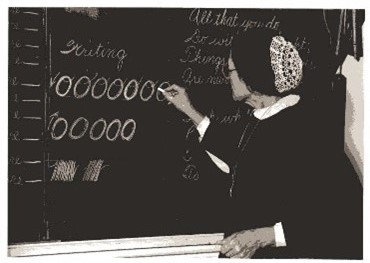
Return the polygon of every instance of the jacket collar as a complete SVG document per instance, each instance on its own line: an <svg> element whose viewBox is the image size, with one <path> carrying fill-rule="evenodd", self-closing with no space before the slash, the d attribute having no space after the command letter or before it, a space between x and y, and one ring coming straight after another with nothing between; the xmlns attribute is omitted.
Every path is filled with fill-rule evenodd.
<svg viewBox="0 0 370 263"><path fill-rule="evenodd" d="M264 108L258 109L256 109L253 113L256 118L260 120L263 120L268 118L277 114L281 111L287 108L295 105L299 102L300 98L300 96L298 95L290 94L278 100L277 102L270 106Z"/></svg>

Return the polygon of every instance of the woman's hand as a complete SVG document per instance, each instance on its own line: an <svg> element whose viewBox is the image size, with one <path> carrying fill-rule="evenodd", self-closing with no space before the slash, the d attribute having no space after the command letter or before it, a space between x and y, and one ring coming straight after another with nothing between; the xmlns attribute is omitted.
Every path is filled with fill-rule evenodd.
<svg viewBox="0 0 370 263"><path fill-rule="evenodd" d="M163 93L164 97L171 103L179 110L185 114L197 125L203 120L204 116L194 109L184 88L177 85L171 85L171 86L165 89Z"/></svg>
<svg viewBox="0 0 370 263"><path fill-rule="evenodd" d="M167 100L171 103L179 110L185 113L186 115L192 107L188 95L186 92L184 88L177 85L172 85L170 86L163 91L165 91L163 94Z"/></svg>
<svg viewBox="0 0 370 263"><path fill-rule="evenodd" d="M231 258L251 258L259 248L270 246L275 244L275 236L273 227L267 227L250 230L245 230L235 233L221 241L221 253Z"/></svg>

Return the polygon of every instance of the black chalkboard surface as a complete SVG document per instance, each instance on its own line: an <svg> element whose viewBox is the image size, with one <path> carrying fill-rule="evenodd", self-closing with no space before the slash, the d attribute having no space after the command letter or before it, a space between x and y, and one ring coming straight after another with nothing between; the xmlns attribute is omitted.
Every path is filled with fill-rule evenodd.
<svg viewBox="0 0 370 263"><path fill-rule="evenodd" d="M140 9L54 8L38 9L10 8L10 75L9 83L10 119L9 151L10 155L9 230L9 242L52 240L75 240L213 232L223 232L222 219L211 216L223 212L216 199L210 200L204 196L212 182L204 180L192 160L187 144L194 128L188 120L165 101L158 88L165 88L174 83L186 87L195 106L200 111L224 123L238 121L238 109L234 107L222 107L232 100L226 70L227 60L235 34L246 34L250 28L270 29L278 31L295 43L307 67L318 72L328 60L328 37L321 10L193 9ZM37 61L37 65L29 65L26 55ZM39 39L28 43L32 38L24 34L37 35ZM22 221L24 217L30 218L27 224ZM212 211L203 208L212 206ZM29 25L34 19L36 24Z"/></svg>

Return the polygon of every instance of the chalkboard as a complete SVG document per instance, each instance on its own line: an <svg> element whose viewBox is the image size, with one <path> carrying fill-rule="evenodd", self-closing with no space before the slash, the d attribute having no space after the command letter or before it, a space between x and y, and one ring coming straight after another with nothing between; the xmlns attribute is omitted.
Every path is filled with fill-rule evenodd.
<svg viewBox="0 0 370 263"><path fill-rule="evenodd" d="M276 30L295 44L305 64L313 73L329 71L329 41L322 10L192 9L146 8L142 9L98 8L10 8L9 101L9 205L9 242L52 240L73 240L215 232L223 232L223 219L212 217L222 210L217 199L205 198L211 181L201 179L208 176L199 172L193 161L188 144L195 127L186 117L167 104L158 88L165 88L174 83L186 87L194 106L201 112L226 125L240 120L240 110L236 107L225 107L232 99L226 69L233 38L238 34L245 34L252 28ZM26 223L22 219L26 217L31 219Z"/></svg>

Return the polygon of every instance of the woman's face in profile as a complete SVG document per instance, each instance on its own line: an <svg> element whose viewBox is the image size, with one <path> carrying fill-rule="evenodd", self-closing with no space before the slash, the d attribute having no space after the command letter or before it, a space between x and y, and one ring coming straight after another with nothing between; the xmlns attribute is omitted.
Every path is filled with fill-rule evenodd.
<svg viewBox="0 0 370 263"><path fill-rule="evenodd" d="M244 99L250 95L251 94L251 90L249 86L239 77L237 69L235 67L231 54L230 55L228 61L228 68L230 84L231 86L233 99L236 101L240 101Z"/></svg>

